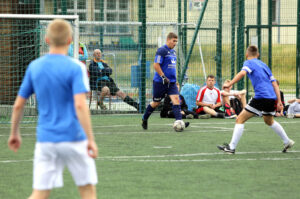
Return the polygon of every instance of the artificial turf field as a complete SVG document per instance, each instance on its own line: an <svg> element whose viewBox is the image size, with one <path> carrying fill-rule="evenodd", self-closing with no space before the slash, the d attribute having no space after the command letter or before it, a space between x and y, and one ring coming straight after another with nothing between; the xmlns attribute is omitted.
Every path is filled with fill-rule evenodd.
<svg viewBox="0 0 300 199"><path fill-rule="evenodd" d="M282 124L290 138L297 142L288 153L282 153L283 144L278 136L267 126L263 123L262 118L256 117L248 121L245 126L245 131L234 156L225 154L217 149L216 145L230 141L235 120L229 119L209 119L185 120L191 123L190 127L181 132L176 132L172 129L173 119L160 119L158 114L153 114L149 120L149 127L147 131L141 129L141 115L104 115L92 117L95 137L99 148L99 156L96 160L99 182L97 186L98 198L107 199L220 199L272 199L283 198L292 199L300 198L300 119L275 118ZM7 141L9 130L9 124L0 124L0 199L17 199L26 198L30 195L32 187L32 162L35 139L35 124L22 124L21 129L23 142L20 150L16 154L8 150ZM70 175L65 169L64 178L64 187L52 190L50 198L63 199L78 199L79 195Z"/></svg>

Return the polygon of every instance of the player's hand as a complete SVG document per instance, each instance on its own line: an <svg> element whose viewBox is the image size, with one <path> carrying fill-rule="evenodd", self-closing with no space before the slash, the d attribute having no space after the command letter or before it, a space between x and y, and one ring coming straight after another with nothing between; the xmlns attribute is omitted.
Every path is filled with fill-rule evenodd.
<svg viewBox="0 0 300 199"><path fill-rule="evenodd" d="M277 111L281 112L282 109L283 111L283 105L281 101L278 101L277 104Z"/></svg>
<svg viewBox="0 0 300 199"><path fill-rule="evenodd" d="M21 137L19 133L15 134L11 134L8 140L8 145L9 149L15 152L17 152L21 145L22 141Z"/></svg>
<svg viewBox="0 0 300 199"><path fill-rule="evenodd" d="M170 81L165 75L162 75L161 77L163 81L164 86L165 85L169 85Z"/></svg>
<svg viewBox="0 0 300 199"><path fill-rule="evenodd" d="M98 148L95 142L96 141L88 141L87 150L88 148L88 155L93 158L96 158L98 155Z"/></svg>

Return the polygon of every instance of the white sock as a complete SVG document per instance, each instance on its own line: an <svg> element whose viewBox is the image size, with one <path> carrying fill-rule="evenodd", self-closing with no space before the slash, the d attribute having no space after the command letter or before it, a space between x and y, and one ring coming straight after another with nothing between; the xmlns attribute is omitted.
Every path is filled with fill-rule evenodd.
<svg viewBox="0 0 300 199"><path fill-rule="evenodd" d="M283 128L278 122L274 121L274 122L270 127L280 136L284 143L285 144L287 144L289 141L289 139L286 133Z"/></svg>
<svg viewBox="0 0 300 199"><path fill-rule="evenodd" d="M235 125L231 141L229 145L230 149L235 149L243 133L244 129L244 124L235 124Z"/></svg>

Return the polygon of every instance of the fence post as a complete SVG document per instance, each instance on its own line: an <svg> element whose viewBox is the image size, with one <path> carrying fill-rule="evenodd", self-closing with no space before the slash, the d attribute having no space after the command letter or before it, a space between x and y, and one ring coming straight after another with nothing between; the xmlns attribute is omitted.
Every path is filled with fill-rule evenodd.
<svg viewBox="0 0 300 199"><path fill-rule="evenodd" d="M232 0L231 3L231 79L233 79L235 74L235 32L236 16L236 0Z"/></svg>
<svg viewBox="0 0 300 199"><path fill-rule="evenodd" d="M180 42L179 46L183 47L183 35L181 21L182 23L181 15L182 17L182 1L180 0L178 0L178 23L179 25L177 26L178 30L178 41ZM179 53L182 53L183 55L183 52L178 50L177 55L177 77L178 79L181 75L181 61Z"/></svg>
<svg viewBox="0 0 300 199"><path fill-rule="evenodd" d="M260 54L262 53L261 50L261 0L257 0L257 31L258 47L257 45L258 49L258 50ZM259 57L260 59L260 56Z"/></svg>
<svg viewBox="0 0 300 199"><path fill-rule="evenodd" d="M272 0L268 0L268 27L269 25L268 34L268 65L271 70L272 70Z"/></svg>
<svg viewBox="0 0 300 199"><path fill-rule="evenodd" d="M296 97L299 98L300 98L299 93L299 82L300 76L299 78L300 72L300 0L298 0L297 3L297 31L296 48L297 48L296 51Z"/></svg>
<svg viewBox="0 0 300 199"><path fill-rule="evenodd" d="M140 61L141 67L141 80L140 84L141 84L139 93L140 103L140 110L138 111L142 112L145 110L146 96L146 0L139 0L139 22L142 22L142 24L139 28L139 39L141 58L141 63Z"/></svg>
<svg viewBox="0 0 300 199"><path fill-rule="evenodd" d="M237 71L240 71L243 65L244 59L244 52L245 48L244 39L244 33L245 15L245 7L244 0L239 0L239 20L237 34L238 39L237 44L237 54L238 52L237 59ZM241 90L244 88L244 77L242 80L238 82L238 89Z"/></svg>
<svg viewBox="0 0 300 199"><path fill-rule="evenodd" d="M222 84L222 0L219 0L218 17L218 25L217 34L216 55L216 70L217 82L220 87Z"/></svg>

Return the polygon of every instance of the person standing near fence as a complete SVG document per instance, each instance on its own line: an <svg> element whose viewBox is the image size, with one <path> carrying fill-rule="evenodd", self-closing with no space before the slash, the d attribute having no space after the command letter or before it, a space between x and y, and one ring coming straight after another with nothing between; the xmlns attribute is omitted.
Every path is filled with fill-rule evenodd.
<svg viewBox="0 0 300 199"><path fill-rule="evenodd" d="M177 45L178 37L175 33L171 32L167 36L167 40L165 45L159 48L156 53L154 63L155 74L153 80L153 101L148 105L144 114L142 118L142 125L143 129L147 130L148 126L148 119L153 112L159 105L166 94L169 96L173 104L172 108L176 120L182 120L181 110L179 98L179 93L178 89L176 85L176 63L177 59L176 52L173 48ZM186 127L190 124L186 121L185 125Z"/></svg>
<svg viewBox="0 0 300 199"><path fill-rule="evenodd" d="M89 92L88 78L84 65L79 61L67 56L68 47L72 40L72 31L71 26L66 20L56 19L47 26L46 41L49 45L49 53L31 62L26 71L24 78L14 105L11 121L11 130L8 145L11 150L17 152L21 145L21 138L19 126L23 113L24 107L28 98L35 92L37 98L39 115L37 129L37 140L34 153L33 184L33 191L29 199L46 199L50 196L50 191L54 188L63 186L63 171L65 166L67 166L79 190L82 199L96 199L96 190L95 185L98 181L94 158L96 158L98 153L98 149L94 139L90 117L89 110L86 104L86 93Z"/></svg>
<svg viewBox="0 0 300 199"><path fill-rule="evenodd" d="M249 119L255 115L263 116L264 121L273 131L277 133L282 140L284 144L283 152L285 152L294 145L295 142L288 137L284 129L278 122L274 121L274 117L276 110L275 106L277 101L277 110L281 110L283 107L281 100L280 91L275 79L271 71L267 65L258 59L259 55L258 48L255 46L248 46L246 53L246 61L244 62L242 70L229 82L224 84L224 87L230 87L236 83L240 80L247 74L251 81L254 89L255 95L253 99L249 103L243 110L237 118L232 137L231 142L227 144L216 146L221 150L227 153L234 154L237 145L243 133L244 129L244 123Z"/></svg>

